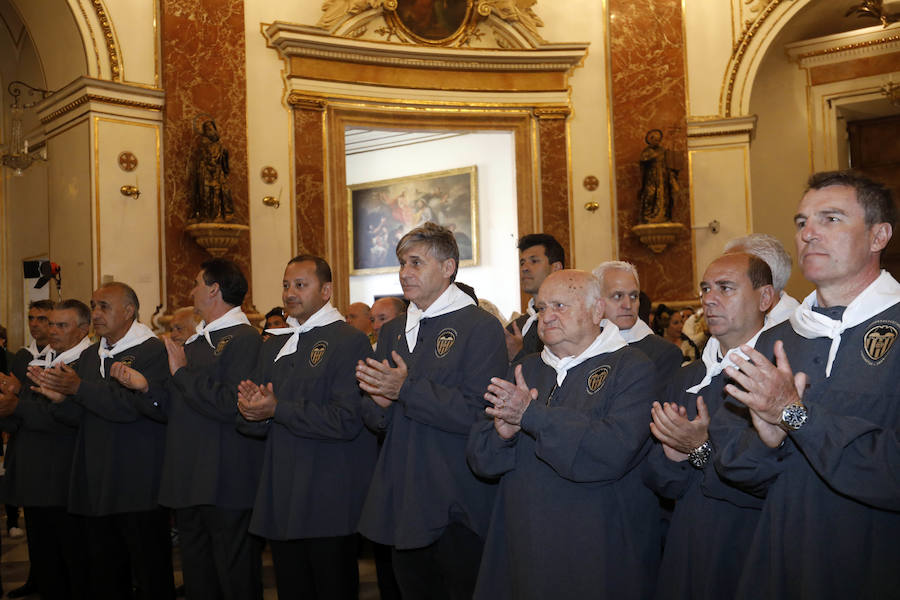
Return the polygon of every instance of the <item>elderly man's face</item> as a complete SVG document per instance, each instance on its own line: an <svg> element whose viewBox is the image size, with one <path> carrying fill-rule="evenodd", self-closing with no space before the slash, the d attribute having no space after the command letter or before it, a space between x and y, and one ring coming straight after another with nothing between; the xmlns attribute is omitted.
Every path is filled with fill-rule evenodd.
<svg viewBox="0 0 900 600"><path fill-rule="evenodd" d="M382 298L374 302L371 311L371 321L374 332L378 333L383 325L387 322L397 317L399 314L394 302L390 299Z"/></svg>
<svg viewBox="0 0 900 600"><path fill-rule="evenodd" d="M621 330L627 330L632 328L638 319L639 297L640 292L634 276L631 272L621 269L608 269L603 276L603 283L602 294L606 303L606 316Z"/></svg>
<svg viewBox="0 0 900 600"><path fill-rule="evenodd" d="M602 298L593 304L588 305L586 284L590 276L576 271L564 270L549 275L539 289L535 304L538 315L538 335L545 345L558 357L570 356L579 353L591 343L601 331L599 325L604 313L604 302Z"/></svg>
<svg viewBox="0 0 900 600"><path fill-rule="evenodd" d="M177 345L184 345L188 338L189 338L196 332L196 326L193 313L188 311L181 311L175 315L170 325L170 337Z"/></svg>
<svg viewBox="0 0 900 600"><path fill-rule="evenodd" d="M117 287L98 288L93 294L90 302L93 328L96 334L102 337L106 337L108 342L114 343L126 334L134 319L134 308L126 301L125 292Z"/></svg>
<svg viewBox="0 0 900 600"><path fill-rule="evenodd" d="M372 323L370 319L370 308L365 304L360 302L351 304L348 308L346 320L348 324L367 334L372 332Z"/></svg>

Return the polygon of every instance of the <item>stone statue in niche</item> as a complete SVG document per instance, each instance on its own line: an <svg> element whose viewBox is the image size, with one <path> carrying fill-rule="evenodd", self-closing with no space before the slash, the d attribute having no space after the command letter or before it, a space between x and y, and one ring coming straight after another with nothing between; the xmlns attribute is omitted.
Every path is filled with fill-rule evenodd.
<svg viewBox="0 0 900 600"><path fill-rule="evenodd" d="M220 140L216 124L212 118L202 122L201 129L197 131L195 122L195 132L199 138L193 166L193 193L191 213L191 219L199 222L230 221L234 213L234 206L228 181L229 169L229 153Z"/></svg>
<svg viewBox="0 0 900 600"><path fill-rule="evenodd" d="M663 134L658 128L648 131L645 137L646 146L641 153L640 158L642 185L639 195L641 207L641 223L646 224L671 222L674 200L680 188L677 179L679 170L674 166L669 152L661 145Z"/></svg>

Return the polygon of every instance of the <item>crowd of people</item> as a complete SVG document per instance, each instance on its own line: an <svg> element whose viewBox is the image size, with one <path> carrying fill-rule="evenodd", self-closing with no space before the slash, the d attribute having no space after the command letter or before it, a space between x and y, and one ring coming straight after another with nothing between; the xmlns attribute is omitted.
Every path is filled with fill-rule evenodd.
<svg viewBox="0 0 900 600"><path fill-rule="evenodd" d="M792 258L774 237L758 233L731 241L701 275L699 310L649 309L636 267L624 261L606 261L590 272L566 268L565 250L550 234L528 234L519 240L521 289L530 299L525 313L507 324L481 307L474 291L456 281L460 253L451 230L429 222L403 235L396 248L404 297L352 304L345 317L332 305L332 272L324 258L303 254L288 261L283 278L283 304L266 315L262 336L240 309L249 287L238 265L226 259L208 260L196 275L189 307L173 313L168 334L159 337L139 321L139 302L132 288L121 282L103 283L89 301L33 302L28 313L33 343L16 354L0 384L0 426L11 434L0 500L24 507L33 579L43 598L173 599L170 514L178 529L187 599L261 599L261 552L269 544L279 598L357 598L359 535L373 541L383 599L693 599L900 598L900 389L897 385L900 284L879 265L897 216L888 189L851 171L813 174L794 218L798 267L817 289L799 303L785 292Z"/></svg>

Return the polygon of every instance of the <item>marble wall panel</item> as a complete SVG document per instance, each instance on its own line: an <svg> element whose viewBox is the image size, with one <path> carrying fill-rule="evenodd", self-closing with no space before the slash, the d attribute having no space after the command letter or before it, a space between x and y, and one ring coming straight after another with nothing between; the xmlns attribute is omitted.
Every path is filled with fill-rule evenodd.
<svg viewBox="0 0 900 600"><path fill-rule="evenodd" d="M686 300L696 296L692 281L693 260L691 236L687 232L661 254L655 254L630 231L640 221L639 193L641 188L640 153L646 145L644 140L647 131L658 128L664 132L663 146L675 152L675 160L682 168L678 178L681 188L673 208L673 221L683 223L690 232L690 202L687 163L685 75L681 0L655 0L651 2L634 2L630 0L609 0L611 88L619 251L619 258L634 263L639 270L642 287L654 301Z"/></svg>
<svg viewBox="0 0 900 600"><path fill-rule="evenodd" d="M323 127L323 108L305 106L294 106L295 159L297 243L298 254L306 253L321 256L327 256L325 202L325 170ZM344 223L332 225L343 228Z"/></svg>
<svg viewBox="0 0 900 600"><path fill-rule="evenodd" d="M540 154L541 182L541 197L543 232L553 235L565 249L567 260L567 267L571 267L571 257L568 178L566 117L538 117Z"/></svg>
<svg viewBox="0 0 900 600"><path fill-rule="evenodd" d="M184 230L188 220L191 201L191 158L196 147L195 119L212 117L216 122L221 141L229 151L229 181L235 209L234 223L249 224L247 148L246 83L243 0L161 0L162 84L166 94L163 149L165 160L164 184L165 188L166 290L167 311L190 304L189 292L202 262L210 257ZM248 233L227 256L238 263L250 281L250 247ZM250 292L244 306L253 305Z"/></svg>

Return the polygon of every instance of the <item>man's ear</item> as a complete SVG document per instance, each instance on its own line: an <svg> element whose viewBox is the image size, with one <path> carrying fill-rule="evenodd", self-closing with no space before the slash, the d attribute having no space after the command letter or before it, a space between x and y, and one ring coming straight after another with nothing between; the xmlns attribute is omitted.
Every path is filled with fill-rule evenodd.
<svg viewBox="0 0 900 600"><path fill-rule="evenodd" d="M447 258L441 262L441 270L442 276L446 279L450 279L453 275L457 268L456 260L452 258Z"/></svg>
<svg viewBox="0 0 900 600"><path fill-rule="evenodd" d="M221 296L221 289L218 282L215 282L209 286L211 288L209 292L211 297L214 297L218 295Z"/></svg>
<svg viewBox="0 0 900 600"><path fill-rule="evenodd" d="M759 310L766 314L777 302L776 294L773 286L771 284L760 287L759 306Z"/></svg>
<svg viewBox="0 0 900 600"><path fill-rule="evenodd" d="M592 317L592 321L594 324L598 324L605 318L606 306L606 301L604 298L600 298L595 304L592 309L591 313Z"/></svg>
<svg viewBox="0 0 900 600"><path fill-rule="evenodd" d="M551 263L551 272L561 271L564 267L562 262L558 261Z"/></svg>
<svg viewBox="0 0 900 600"><path fill-rule="evenodd" d="M326 282L321 285L321 293L322 297L326 302L330 300L332 296L333 290L333 286L332 282Z"/></svg>
<svg viewBox="0 0 900 600"><path fill-rule="evenodd" d="M871 239L870 248L872 252L880 252L884 250L888 244L892 236L892 226L888 223L880 223L872 226L870 230L871 234Z"/></svg>

